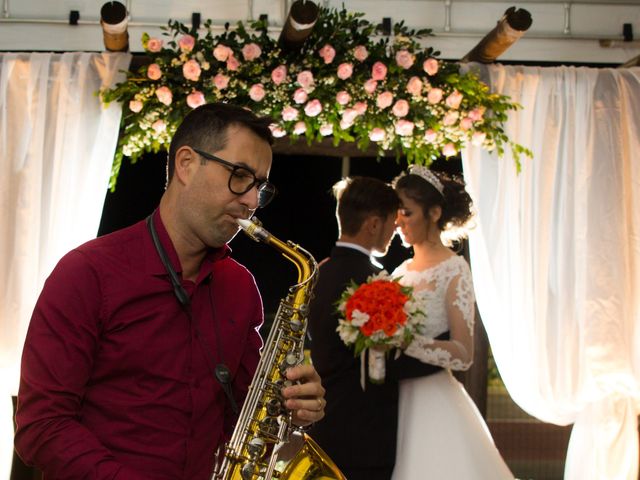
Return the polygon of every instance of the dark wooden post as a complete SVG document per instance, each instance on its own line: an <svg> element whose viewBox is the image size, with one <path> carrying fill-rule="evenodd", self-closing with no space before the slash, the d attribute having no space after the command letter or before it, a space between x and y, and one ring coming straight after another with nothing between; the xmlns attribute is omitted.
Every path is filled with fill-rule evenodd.
<svg viewBox="0 0 640 480"><path fill-rule="evenodd" d="M480 314L476 306L475 313L474 338L474 348L473 365L469 370L462 372L455 372L456 378L463 383L468 393L475 403L483 417L486 418L487 408L487 396L489 344L487 335L481 320ZM463 241L463 256L469 263L469 251L468 240Z"/></svg>
<svg viewBox="0 0 640 480"><path fill-rule="evenodd" d="M284 24L283 29L278 40L278 42L284 51L294 51L300 48L311 33L319 15L319 8L313 1L296 0L291 6L290 11Z"/></svg>
<svg viewBox="0 0 640 480"><path fill-rule="evenodd" d="M530 13L524 9L517 10L516 7L511 7L505 11L503 16L498 22L496 27L492 30L468 53L463 57L462 62L478 62L487 64L492 63L505 51L523 35L526 30L532 25L532 19Z"/></svg>

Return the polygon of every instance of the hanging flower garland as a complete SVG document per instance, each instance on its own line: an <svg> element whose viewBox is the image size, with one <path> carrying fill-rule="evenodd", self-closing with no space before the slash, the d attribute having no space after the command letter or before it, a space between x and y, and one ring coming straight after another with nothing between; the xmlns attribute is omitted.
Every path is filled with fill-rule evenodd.
<svg viewBox="0 0 640 480"><path fill-rule="evenodd" d="M257 114L273 117L272 131L275 137L289 136L294 141L304 136L310 144L331 136L336 147L341 141L355 142L362 151L374 143L380 155L391 150L411 163L429 164L437 158L455 156L468 141L503 155L505 144L511 147L518 166L521 154L532 156L529 150L510 141L503 130L508 111L520 108L506 96L495 94L473 73L461 73L458 63L440 61L432 48L422 48L418 40L430 34L429 30L410 30L401 23L394 25L394 36L378 36L376 26L364 19L362 14L321 7L318 23L300 51L287 53L268 35L266 21L251 22L249 30L241 21L233 31L227 27L222 34L213 35L210 20L204 24L204 36L176 21L169 21L162 39L143 35L143 45L152 63L127 73L126 81L100 93L103 102L120 101L124 104L121 134L114 162L110 186L114 190L123 156L134 162L144 153L167 149L179 123L190 110L208 102L229 102L248 107Z"/></svg>

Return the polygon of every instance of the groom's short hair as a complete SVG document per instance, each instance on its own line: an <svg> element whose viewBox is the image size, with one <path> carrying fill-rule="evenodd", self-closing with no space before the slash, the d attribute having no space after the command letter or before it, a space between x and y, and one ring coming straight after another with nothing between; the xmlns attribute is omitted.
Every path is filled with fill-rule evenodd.
<svg viewBox="0 0 640 480"><path fill-rule="evenodd" d="M400 203L397 195L391 185L375 178L356 176L342 179L333 186L333 192L337 202L336 214L338 219L341 234L356 235L367 218L371 216L377 216L385 219L391 214L398 210Z"/></svg>

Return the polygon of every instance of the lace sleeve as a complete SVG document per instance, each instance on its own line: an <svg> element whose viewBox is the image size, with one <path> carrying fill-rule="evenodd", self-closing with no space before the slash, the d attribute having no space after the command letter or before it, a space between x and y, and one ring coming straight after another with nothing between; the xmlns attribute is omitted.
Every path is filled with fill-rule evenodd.
<svg viewBox="0 0 640 480"><path fill-rule="evenodd" d="M474 304L475 300L470 272L465 262L465 268L451 280L445 295L446 313L450 331L450 340L436 340L419 334L406 349L405 353L423 362L454 370L468 370L473 360L473 333L475 308Z"/></svg>

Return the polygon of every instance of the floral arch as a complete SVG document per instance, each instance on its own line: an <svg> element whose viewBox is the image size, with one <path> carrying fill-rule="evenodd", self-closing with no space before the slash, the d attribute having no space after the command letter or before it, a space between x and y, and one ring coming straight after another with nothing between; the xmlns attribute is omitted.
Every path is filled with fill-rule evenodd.
<svg viewBox="0 0 640 480"><path fill-rule="evenodd" d="M152 62L127 73L127 80L101 93L102 101L123 101L122 130L113 165L110 188L114 190L121 163L126 156L134 163L143 153L167 149L179 122L190 110L208 102L232 102L273 118L272 131L275 137L288 137L294 142L304 137L310 145L331 137L335 146L343 142L354 142L360 150L374 150L377 155L393 154L406 157L408 163L430 164L436 158L455 156L468 141L502 154L506 145L512 148L518 167L521 154L530 155L530 150L509 140L503 128L508 112L520 107L505 96L495 94L472 72L462 73L459 63L442 61L432 48L424 48L420 41L430 34L429 30L410 30L401 23L394 25L392 36L378 35L378 27L364 19L363 14L321 7L318 21L310 36L297 52L286 51L268 34L266 21L251 22L247 27L242 22L218 35L213 35L210 20L204 24L204 35L176 21L169 21L162 39L143 35L143 45Z"/></svg>

